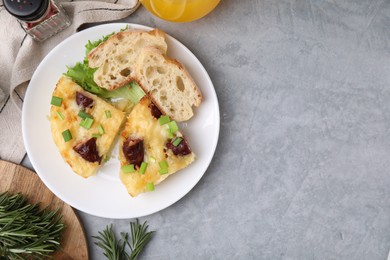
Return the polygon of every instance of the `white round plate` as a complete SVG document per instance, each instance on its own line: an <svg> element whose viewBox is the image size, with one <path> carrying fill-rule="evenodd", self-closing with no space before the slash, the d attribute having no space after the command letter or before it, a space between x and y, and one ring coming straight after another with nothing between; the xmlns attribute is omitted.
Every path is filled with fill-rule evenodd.
<svg viewBox="0 0 390 260"><path fill-rule="evenodd" d="M147 30L153 29L148 27L134 24L117 23L97 26L82 31L71 36L58 45L45 57L36 70L28 87L24 102L22 116L22 129L25 146L31 163L41 179L52 192L66 203L79 210L95 216L110 218L136 218L157 212L173 204L187 194L199 181L209 166L215 151L219 135L220 122L218 100L212 83L205 69L196 57L182 44L172 37L167 35L166 39L168 44L168 56L176 59L182 63L192 76L199 87L204 97L202 104L195 111L195 116L185 123L181 124L182 131L187 138L193 151L197 157L194 163L182 170L174 174L160 184L156 186L154 191L141 194L134 198L130 197L119 178L119 162L117 158L118 144L114 149L116 153L99 171L96 176L85 179L75 174L62 158L52 138L48 117L50 112L50 104L52 93L59 78L67 70L66 66L72 66L77 62L82 61L85 55L85 45L89 40L93 41L99 39L103 36L126 27Z"/></svg>

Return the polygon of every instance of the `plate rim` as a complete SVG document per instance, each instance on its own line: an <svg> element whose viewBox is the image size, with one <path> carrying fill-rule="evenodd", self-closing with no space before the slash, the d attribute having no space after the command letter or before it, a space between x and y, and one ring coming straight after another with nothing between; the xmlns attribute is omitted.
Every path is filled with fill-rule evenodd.
<svg viewBox="0 0 390 260"><path fill-rule="evenodd" d="M166 32L166 37L171 38L175 43L180 45L193 60L197 61L198 65L197 66L206 77L205 79L210 86L210 93L217 102L213 102L213 108L215 109L216 117L218 121L216 124L216 136L211 148L212 152L206 163L205 169L203 171L198 177L183 194L176 196L174 200L166 205L157 209L150 209L143 213L135 216L123 215L101 214L80 208L78 204L68 200L67 196L55 189L51 183L45 177L40 168L35 160L35 155L33 155L27 135L27 128L28 122L26 114L27 109L27 105L31 102L29 97L33 94L30 94L32 88L27 87L22 109L22 131L23 141L27 154L32 165L39 177L45 185L52 192L59 198L72 207L76 209L91 215L105 218L120 219L142 217L156 213L165 209L171 206L190 193L193 188L197 185L209 167L215 155L216 149L218 144L220 132L220 112L218 99L214 85L207 71L203 65L193 52L177 39L167 33ZM51 53L56 51L62 48L75 37L81 33L87 33L94 30L98 30L108 28L114 26L116 32L121 28L128 26L135 29L151 30L155 28L135 23L106 23L87 28L68 37L54 47L51 51L46 54L35 70L39 72L39 68L45 64L47 57L49 57ZM29 85L37 78L35 71L34 73L31 78Z"/></svg>

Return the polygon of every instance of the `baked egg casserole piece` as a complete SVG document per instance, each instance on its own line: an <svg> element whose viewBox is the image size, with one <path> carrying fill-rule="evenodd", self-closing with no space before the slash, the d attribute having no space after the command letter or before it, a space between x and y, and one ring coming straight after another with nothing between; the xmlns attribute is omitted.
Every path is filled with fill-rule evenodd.
<svg viewBox="0 0 390 260"><path fill-rule="evenodd" d="M93 176L109 154L110 154L113 143L125 119L125 114L113 106L97 96L85 91L76 83L69 78L62 76L57 83L52 96L50 115L50 120L52 136L57 147L62 157L70 166L75 173L85 178Z"/></svg>
<svg viewBox="0 0 390 260"><path fill-rule="evenodd" d="M120 178L130 195L134 197L144 192L154 190L154 186L160 183L172 174L190 165L195 159L195 155L191 150L187 142L182 134L179 130L175 121L171 121L168 116L163 116L154 104L150 100L147 96L144 96L134 108L128 117L125 127L120 136L119 151L119 158L121 166L120 171Z"/></svg>

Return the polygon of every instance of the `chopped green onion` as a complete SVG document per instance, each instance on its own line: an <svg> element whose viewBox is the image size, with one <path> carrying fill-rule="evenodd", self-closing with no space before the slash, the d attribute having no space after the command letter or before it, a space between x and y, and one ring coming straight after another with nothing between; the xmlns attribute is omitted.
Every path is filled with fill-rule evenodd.
<svg viewBox="0 0 390 260"><path fill-rule="evenodd" d="M147 163L146 162L142 162L139 169L139 173L144 174L146 170L147 166Z"/></svg>
<svg viewBox="0 0 390 260"><path fill-rule="evenodd" d="M97 138L101 137L101 134L97 133L95 133L91 135L93 136L91 137Z"/></svg>
<svg viewBox="0 0 390 260"><path fill-rule="evenodd" d="M177 121L172 121L168 123L168 126L171 133L173 134L179 130L179 128L176 122Z"/></svg>
<svg viewBox="0 0 390 260"><path fill-rule="evenodd" d="M170 131L172 130L168 129L168 138L172 139L174 136L174 134Z"/></svg>
<svg viewBox="0 0 390 260"><path fill-rule="evenodd" d="M72 138L72 137L71 133L69 129L68 129L64 131L63 130L62 134L64 141L67 142L71 140Z"/></svg>
<svg viewBox="0 0 390 260"><path fill-rule="evenodd" d="M168 115L163 115L165 116L161 116L158 120L159 124L162 125L166 124L170 122L170 119Z"/></svg>
<svg viewBox="0 0 390 260"><path fill-rule="evenodd" d="M168 169L166 168L161 168L159 171L159 172L161 175L166 174L168 173Z"/></svg>
<svg viewBox="0 0 390 260"><path fill-rule="evenodd" d="M160 168L159 172L160 174L164 174L168 173L168 165L167 161L161 161L160 163L159 161Z"/></svg>
<svg viewBox="0 0 390 260"><path fill-rule="evenodd" d="M110 156L106 155L104 155L103 160L104 164L105 163L110 160Z"/></svg>
<svg viewBox="0 0 390 260"><path fill-rule="evenodd" d="M126 85L121 88L128 88L128 89L127 93L126 91L127 97L132 103L137 104L144 95L145 97L145 93L141 87L134 81L133 81Z"/></svg>
<svg viewBox="0 0 390 260"><path fill-rule="evenodd" d="M111 114L110 110L106 110L105 112L106 118L111 118Z"/></svg>
<svg viewBox="0 0 390 260"><path fill-rule="evenodd" d="M105 132L103 127L100 123L97 128L100 134L103 135Z"/></svg>
<svg viewBox="0 0 390 260"><path fill-rule="evenodd" d="M133 173L135 171L134 164L129 164L127 165L123 165L121 168L124 173Z"/></svg>
<svg viewBox="0 0 390 260"><path fill-rule="evenodd" d="M83 119L88 118L93 119L93 117L89 114L81 110L78 112L78 116L82 118Z"/></svg>
<svg viewBox="0 0 390 260"><path fill-rule="evenodd" d="M62 103L62 101L63 99L59 97L55 96L52 96L51 103L52 105L60 107Z"/></svg>
<svg viewBox="0 0 390 260"><path fill-rule="evenodd" d="M154 190L154 186L153 182L150 182L146 184L146 189L149 191L153 191Z"/></svg>
<svg viewBox="0 0 390 260"><path fill-rule="evenodd" d="M149 159L150 162L155 162L157 160L152 156L150 156Z"/></svg>
<svg viewBox="0 0 390 260"><path fill-rule="evenodd" d="M160 168L168 168L168 164L167 161L164 160L164 161L159 162Z"/></svg>
<svg viewBox="0 0 390 260"><path fill-rule="evenodd" d="M176 147L181 143L183 139L180 137L178 137L174 139L171 143Z"/></svg>
<svg viewBox="0 0 390 260"><path fill-rule="evenodd" d="M60 111L56 111L56 112L58 116L61 120L64 120L64 116Z"/></svg>
<svg viewBox="0 0 390 260"><path fill-rule="evenodd" d="M86 129L90 129L94 121L94 120L88 117L85 118L85 119L81 121L80 126L81 126Z"/></svg>

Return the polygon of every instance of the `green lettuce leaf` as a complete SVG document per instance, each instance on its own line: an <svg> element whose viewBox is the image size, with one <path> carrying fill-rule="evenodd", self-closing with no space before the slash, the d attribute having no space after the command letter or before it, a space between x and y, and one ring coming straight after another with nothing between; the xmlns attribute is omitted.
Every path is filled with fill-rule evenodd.
<svg viewBox="0 0 390 260"><path fill-rule="evenodd" d="M102 38L95 41L87 41L89 42L85 45L86 51L86 57L90 51L96 47L101 43L106 41L110 37L116 33L114 32L113 32L109 34L102 37ZM128 25L127 24L124 28L120 29L120 31L124 31L128 29Z"/></svg>
<svg viewBox="0 0 390 260"><path fill-rule="evenodd" d="M104 42L110 37L116 33L114 32L112 32L112 33L102 37L102 38L95 41L92 41L91 43L90 39L86 45L85 44L86 52L85 54L88 55L89 52L96 47L101 43Z"/></svg>
<svg viewBox="0 0 390 260"><path fill-rule="evenodd" d="M89 68L87 64L78 62L74 67L68 67L68 71L63 75L70 77L84 89L89 92L97 95L102 98L106 99L110 99L121 98L127 99L135 104L145 95L144 91L139 87L137 83L133 81L126 85L111 91L100 87L94 82L93 78L93 74L96 69Z"/></svg>

